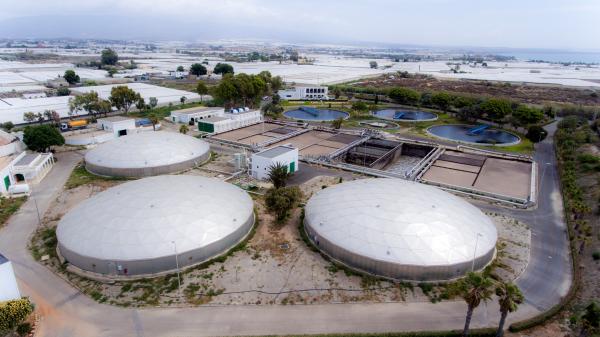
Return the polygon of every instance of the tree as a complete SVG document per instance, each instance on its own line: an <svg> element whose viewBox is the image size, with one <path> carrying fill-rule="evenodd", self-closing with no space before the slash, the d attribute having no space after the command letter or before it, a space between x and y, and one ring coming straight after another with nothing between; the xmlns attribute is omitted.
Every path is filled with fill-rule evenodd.
<svg viewBox="0 0 600 337"><path fill-rule="evenodd" d="M336 88L333 88L332 92L336 100L340 97L342 92L341 91L338 87L334 87Z"/></svg>
<svg viewBox="0 0 600 337"><path fill-rule="evenodd" d="M40 152L46 152L52 146L64 145L65 141L64 138L56 128L49 125L41 125L37 126L29 126L25 127L24 132L23 140L30 150Z"/></svg>
<svg viewBox="0 0 600 337"><path fill-rule="evenodd" d="M196 92L201 96L201 103L202 101L202 96L207 95L208 93L208 88L204 82L202 81L198 81L196 88Z"/></svg>
<svg viewBox="0 0 600 337"><path fill-rule="evenodd" d="M524 297L519 288L513 283L501 282L496 288L495 292L498 297L500 308L501 317L499 322L499 326L495 337L501 337L503 336L505 320L509 312L513 312L517 310L518 306L523 303Z"/></svg>
<svg viewBox="0 0 600 337"><path fill-rule="evenodd" d="M195 63L191 65L190 69L190 73L196 76L206 75L207 74L207 70L205 66L199 63Z"/></svg>
<svg viewBox="0 0 600 337"><path fill-rule="evenodd" d="M492 281L488 277L478 273L469 272L466 277L460 280L458 285L461 296L467 304L468 308L462 336L467 336L472 316L474 310L482 301L486 301L490 299L492 295Z"/></svg>
<svg viewBox="0 0 600 337"><path fill-rule="evenodd" d="M262 106L261 110L265 116L275 119L279 118L283 112L283 107L277 104L271 102Z"/></svg>
<svg viewBox="0 0 600 337"><path fill-rule="evenodd" d="M389 97L399 103L413 105L419 102L420 96L418 92L414 90L407 88L398 87L392 89L389 93Z"/></svg>
<svg viewBox="0 0 600 337"><path fill-rule="evenodd" d="M157 98L155 97L150 97L149 100L149 104L151 108L155 108L157 106L158 102Z"/></svg>
<svg viewBox="0 0 600 337"><path fill-rule="evenodd" d="M116 65L118 61L118 55L113 49L109 48L105 49L101 52L101 63L104 65Z"/></svg>
<svg viewBox="0 0 600 337"><path fill-rule="evenodd" d="M267 191L265 198L265 202L268 211L275 215L275 219L277 223L283 223L289 215L289 211L296 206L297 202L302 198L302 192L296 185L291 187L272 188Z"/></svg>
<svg viewBox="0 0 600 337"><path fill-rule="evenodd" d="M446 112L451 105L452 101L452 96L449 94L445 92L438 92L432 95L431 96L431 103L433 104L441 110Z"/></svg>
<svg viewBox="0 0 600 337"><path fill-rule="evenodd" d="M276 163L269 168L268 180L273 184L274 188L278 189L286 186L286 181L291 175L287 165L280 163Z"/></svg>
<svg viewBox="0 0 600 337"><path fill-rule="evenodd" d="M362 112L367 110L368 108L367 104L364 102L360 101L357 101L352 103L352 109L356 111Z"/></svg>
<svg viewBox="0 0 600 337"><path fill-rule="evenodd" d="M227 73L234 74L234 69L230 64L224 63L217 63L213 70L213 73L218 74L226 75Z"/></svg>
<svg viewBox="0 0 600 337"><path fill-rule="evenodd" d="M41 113L36 113L36 118L39 124L42 125L45 119L45 116Z"/></svg>
<svg viewBox="0 0 600 337"><path fill-rule="evenodd" d="M109 99L113 106L114 106L119 110L123 110L127 114L133 104L139 100L141 96L133 90L126 86L116 86L111 89L111 95Z"/></svg>
<svg viewBox="0 0 600 337"><path fill-rule="evenodd" d="M146 106L146 104L144 98L140 96L136 102L135 105L138 110L141 111L145 110Z"/></svg>
<svg viewBox="0 0 600 337"><path fill-rule="evenodd" d="M8 132L10 132L14 127L14 123L10 121L8 121L6 122L1 124L0 127L4 129Z"/></svg>
<svg viewBox="0 0 600 337"><path fill-rule="evenodd" d="M189 132L189 128L187 124L182 124L179 129L179 132L183 134L187 134Z"/></svg>
<svg viewBox="0 0 600 337"><path fill-rule="evenodd" d="M107 117L108 113L112 112L112 105L110 101L101 99L101 100L98 101L97 106L97 111L99 114L103 114Z"/></svg>
<svg viewBox="0 0 600 337"><path fill-rule="evenodd" d="M521 104L517 108L512 115L517 121L521 126L526 126L539 123L544 117L544 113L539 109L531 107Z"/></svg>
<svg viewBox="0 0 600 337"><path fill-rule="evenodd" d="M57 89L56 94L58 96L68 96L70 93L70 89L66 87L61 87Z"/></svg>
<svg viewBox="0 0 600 337"><path fill-rule="evenodd" d="M375 61L370 61L369 66L370 64L370 68L375 69L378 67L378 63Z"/></svg>
<svg viewBox="0 0 600 337"><path fill-rule="evenodd" d="M76 74L74 70L68 69L70 70L66 70L63 77L70 85L72 85L79 82L80 81L80 77Z"/></svg>
<svg viewBox="0 0 600 337"><path fill-rule="evenodd" d="M184 72L184 67L180 65L180 66L177 67L176 71L179 72Z"/></svg>
<svg viewBox="0 0 600 337"><path fill-rule="evenodd" d="M23 120L29 123L30 123L34 122L37 118L36 114L33 112L25 112L23 115Z"/></svg>
<svg viewBox="0 0 600 337"><path fill-rule="evenodd" d="M502 121L506 115L512 114L512 105L510 101L503 99L492 98L480 104L480 109L486 116L492 120L497 121Z"/></svg>
<svg viewBox="0 0 600 337"><path fill-rule="evenodd" d="M182 105L185 104L186 99L187 100L186 96L181 96L180 98L180 102Z"/></svg>
<svg viewBox="0 0 600 337"><path fill-rule="evenodd" d="M276 92L272 97L271 102L276 105L280 104L281 100L281 98Z"/></svg>
<svg viewBox="0 0 600 337"><path fill-rule="evenodd" d="M528 128L528 130L526 136L526 138L530 140L535 143L543 141L546 137L547 137L548 133L544 128L538 125L533 125Z"/></svg>
<svg viewBox="0 0 600 337"><path fill-rule="evenodd" d="M153 128L153 131L156 131L156 126L159 122L159 118L157 114L155 113L150 113L148 116L148 118L152 124Z"/></svg>
<svg viewBox="0 0 600 337"><path fill-rule="evenodd" d="M343 124L343 118L339 117L341 118L338 118L333 121L332 122L332 127L335 129L340 129Z"/></svg>
<svg viewBox="0 0 600 337"><path fill-rule="evenodd" d="M280 90L283 85L283 81L281 77L279 76L275 76L271 78L270 85L272 92L276 92Z"/></svg>
<svg viewBox="0 0 600 337"><path fill-rule="evenodd" d="M97 92L91 91L88 93L82 94L69 99L69 108L71 112L75 112L81 110L85 111L93 116L97 113L99 109L99 104L98 106L100 100Z"/></svg>
<svg viewBox="0 0 600 337"><path fill-rule="evenodd" d="M44 112L44 116L47 120L52 122L52 124L56 126L57 125L60 123L60 115L54 110L45 110Z"/></svg>

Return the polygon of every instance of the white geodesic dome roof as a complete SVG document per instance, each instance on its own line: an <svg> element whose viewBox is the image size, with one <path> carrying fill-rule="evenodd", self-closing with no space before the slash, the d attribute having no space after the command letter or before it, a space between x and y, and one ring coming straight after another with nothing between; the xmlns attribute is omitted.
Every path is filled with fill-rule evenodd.
<svg viewBox="0 0 600 337"><path fill-rule="evenodd" d="M209 147L208 143L194 137L173 132L161 131L147 131L120 137L102 144L91 150L85 156L85 162L93 165L102 167L131 169L140 168L147 168L177 164L195 159L205 155L209 152Z"/></svg>
<svg viewBox="0 0 600 337"><path fill-rule="evenodd" d="M497 239L497 230L491 219L474 206L455 196L436 188L418 183L397 179L361 179L340 184L321 190L310 199L305 208L305 221L317 235L352 254L378 261L382 261L409 266L437 266L456 265L477 259L490 254L494 250Z"/></svg>
<svg viewBox="0 0 600 337"><path fill-rule="evenodd" d="M175 246L179 254L198 249L226 238L253 219L253 201L245 191L231 184L223 182L217 179L198 176L172 175L165 175L131 181L111 188L84 201L66 214L59 223L57 229L57 236L60 246L81 256L103 260L117 260L122 261L152 259L173 255Z"/></svg>

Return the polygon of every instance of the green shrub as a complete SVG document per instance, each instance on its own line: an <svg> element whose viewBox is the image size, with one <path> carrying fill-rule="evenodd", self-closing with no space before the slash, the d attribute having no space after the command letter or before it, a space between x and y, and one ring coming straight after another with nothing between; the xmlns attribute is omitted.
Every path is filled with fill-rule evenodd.
<svg viewBox="0 0 600 337"><path fill-rule="evenodd" d="M22 298L22 299L7 301L0 303L0 331L11 331L26 319L33 311L34 307L32 303L26 298Z"/></svg>
<svg viewBox="0 0 600 337"><path fill-rule="evenodd" d="M594 261L596 261L600 260L600 251L595 251L597 252L593 252L592 256Z"/></svg>
<svg viewBox="0 0 600 337"><path fill-rule="evenodd" d="M29 334L32 330L32 327L30 323L28 322L23 322L17 326L16 332L21 336L25 336Z"/></svg>

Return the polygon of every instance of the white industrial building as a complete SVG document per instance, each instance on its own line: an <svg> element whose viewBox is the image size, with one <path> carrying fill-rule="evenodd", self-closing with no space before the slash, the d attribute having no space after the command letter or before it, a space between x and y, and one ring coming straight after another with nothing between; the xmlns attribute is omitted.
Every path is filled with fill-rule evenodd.
<svg viewBox="0 0 600 337"><path fill-rule="evenodd" d="M255 124L259 123L264 119L260 110L251 110L248 108L231 109L230 112L225 112L221 115L208 118L197 121L198 131L207 133L216 134L233 130Z"/></svg>
<svg viewBox="0 0 600 337"><path fill-rule="evenodd" d="M0 302L13 300L20 299L21 297L12 265L12 264L7 258L0 254Z"/></svg>
<svg viewBox="0 0 600 337"><path fill-rule="evenodd" d="M288 172L293 173L299 171L299 153L298 149L290 145L282 145L271 148L252 154L250 163L249 164L252 177L256 179L263 180L267 180L271 167L272 167L278 164L284 165L288 168Z"/></svg>
<svg viewBox="0 0 600 337"><path fill-rule="evenodd" d="M209 118L214 117L223 116L225 112L224 108L214 107L194 107L190 108L177 110L172 111L169 118L172 122L177 123L183 123L193 125L200 120Z"/></svg>
<svg viewBox="0 0 600 337"><path fill-rule="evenodd" d="M0 123L8 122L9 121L15 124L27 123L23 118L24 113L29 112L39 113L43 114L45 110L52 110L57 112L61 118L65 118L69 116L69 100L73 96L52 96L54 97L33 98L29 99L21 98L5 98L0 100Z"/></svg>
<svg viewBox="0 0 600 337"><path fill-rule="evenodd" d="M254 204L249 195L243 190L233 185L214 178L184 175L165 175L131 181L111 188L84 201L67 213L60 221L56 231L59 252L71 265L85 271L105 275L131 276L152 274L170 271L204 262L227 251L245 238L252 229L254 222Z"/></svg>
<svg viewBox="0 0 600 337"><path fill-rule="evenodd" d="M114 139L99 145L86 153L85 158L86 169L92 173L104 176L137 177L149 176L179 172L196 166L208 160L210 156L209 145L205 141L178 133L162 131L155 132L143 132L132 134Z"/></svg>
<svg viewBox="0 0 600 337"><path fill-rule="evenodd" d="M332 258L346 265L364 272L394 279L425 281L447 280L460 277L472 270L481 270L493 260L498 236L496 228L491 219L474 206L458 197L434 187L399 179L379 179L361 179L342 183L319 191L311 197L306 206L304 224L308 236L315 246Z"/></svg>
<svg viewBox="0 0 600 337"><path fill-rule="evenodd" d="M294 88L289 89L279 90L278 94L282 100L328 100L328 87L324 86L299 86Z"/></svg>

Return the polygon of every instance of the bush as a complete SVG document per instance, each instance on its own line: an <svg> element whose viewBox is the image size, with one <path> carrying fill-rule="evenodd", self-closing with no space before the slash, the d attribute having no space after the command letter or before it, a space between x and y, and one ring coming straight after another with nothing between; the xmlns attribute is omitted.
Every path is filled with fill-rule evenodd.
<svg viewBox="0 0 600 337"><path fill-rule="evenodd" d="M30 323L28 322L23 322L17 326L16 332L21 336L25 336L29 334L32 330L32 327Z"/></svg>
<svg viewBox="0 0 600 337"><path fill-rule="evenodd" d="M420 99L420 94L416 91L411 89L399 87L391 90L390 91L388 96L392 99L399 103L404 104L414 104L418 103Z"/></svg>
<svg viewBox="0 0 600 337"><path fill-rule="evenodd" d="M530 140L535 143L540 142L546 138L548 134L546 130L542 127L537 125L534 125L529 127L526 136L526 138Z"/></svg>
<svg viewBox="0 0 600 337"><path fill-rule="evenodd" d="M296 186L291 186L293 187L273 188L268 190L265 197L265 201L268 211L275 215L277 223L283 223L289 215L289 211L294 208L302 196L301 190Z"/></svg>
<svg viewBox="0 0 600 337"><path fill-rule="evenodd" d="M356 111L366 111L368 108L367 104L365 102L359 101L355 101L357 102L352 103L352 109Z"/></svg>
<svg viewBox="0 0 600 337"><path fill-rule="evenodd" d="M596 261L600 260L600 251L597 251L593 253L592 256L593 260Z"/></svg>
<svg viewBox="0 0 600 337"><path fill-rule="evenodd" d="M33 311L34 307L32 303L26 297L21 299L8 301L0 303L0 331L11 331L26 319Z"/></svg>

